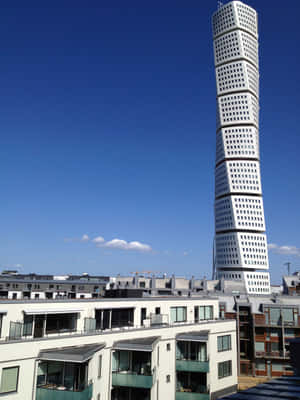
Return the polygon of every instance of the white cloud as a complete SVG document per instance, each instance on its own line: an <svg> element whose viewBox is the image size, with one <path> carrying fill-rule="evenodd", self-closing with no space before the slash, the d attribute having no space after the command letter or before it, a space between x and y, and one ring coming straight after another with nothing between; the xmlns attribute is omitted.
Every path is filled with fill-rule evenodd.
<svg viewBox="0 0 300 400"><path fill-rule="evenodd" d="M86 234L84 234L81 239L82 242L86 242L89 241L89 236Z"/></svg>
<svg viewBox="0 0 300 400"><path fill-rule="evenodd" d="M128 242L124 240L116 238L110 241L103 243L102 247L117 249L128 250L133 250L143 252L148 252L152 251L152 250L151 246L137 241Z"/></svg>
<svg viewBox="0 0 300 400"><path fill-rule="evenodd" d="M274 243L270 243L268 246L268 248L269 250L274 252L274 253L286 255L295 255L299 257L300 257L300 248L293 246L286 245L280 246Z"/></svg>
<svg viewBox="0 0 300 400"><path fill-rule="evenodd" d="M105 241L105 240L102 236L98 236L91 240L87 234L84 234L81 239L67 238L64 239L65 242L84 242L86 243L90 241L94 243L98 247L112 249L119 249L127 251L132 250L130 251L147 252L152 252L152 249L150 245L136 241L128 242L122 239L115 238L109 241Z"/></svg>
<svg viewBox="0 0 300 400"><path fill-rule="evenodd" d="M189 255L191 253L188 251L184 251L183 254L185 256Z"/></svg>
<svg viewBox="0 0 300 400"><path fill-rule="evenodd" d="M103 237L101 236L97 236L99 237L96 237L91 241L97 244L103 243L105 241Z"/></svg>

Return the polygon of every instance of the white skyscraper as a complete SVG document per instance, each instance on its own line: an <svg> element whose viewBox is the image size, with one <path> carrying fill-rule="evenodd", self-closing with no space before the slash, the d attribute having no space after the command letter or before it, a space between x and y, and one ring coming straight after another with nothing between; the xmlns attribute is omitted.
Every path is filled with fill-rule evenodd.
<svg viewBox="0 0 300 400"><path fill-rule="evenodd" d="M214 54L217 90L217 125L216 148L215 191L215 244L214 265L216 278L221 278L244 282L248 294L269 294L270 290L269 268L260 172L259 145L259 76L257 14L255 10L239 1L232 1L219 7L213 16L213 26Z"/></svg>

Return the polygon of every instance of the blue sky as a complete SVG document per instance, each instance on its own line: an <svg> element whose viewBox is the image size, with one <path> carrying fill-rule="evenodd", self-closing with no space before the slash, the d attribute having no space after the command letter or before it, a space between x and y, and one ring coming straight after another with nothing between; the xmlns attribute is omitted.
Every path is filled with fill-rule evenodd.
<svg viewBox="0 0 300 400"><path fill-rule="evenodd" d="M2 4L0 12L0 109L1 144L0 149L1 206L0 211L0 264L2 268L18 267L21 272L123 274L138 270L151 270L187 276L211 276L212 246L214 225L213 206L215 139L215 86L210 18L217 5L217 1L154 0L150 2L133 0L75 1L62 0L49 2L12 0L7 7ZM279 282L287 261L292 262L292 270L300 267L299 208L300 127L299 98L299 52L300 32L298 18L300 8L298 0L290 0L285 8L280 0L266 1L254 0L247 2L259 11L261 94L261 149L262 175L268 242L274 244L270 257L272 281Z"/></svg>

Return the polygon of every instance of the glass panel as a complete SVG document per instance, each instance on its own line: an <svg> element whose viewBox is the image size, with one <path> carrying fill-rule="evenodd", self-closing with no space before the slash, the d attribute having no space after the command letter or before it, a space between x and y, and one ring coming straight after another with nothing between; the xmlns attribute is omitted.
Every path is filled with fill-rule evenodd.
<svg viewBox="0 0 300 400"><path fill-rule="evenodd" d="M293 308L289 308L291 309L282 309L282 317L284 322L292 322L294 321Z"/></svg>
<svg viewBox="0 0 300 400"><path fill-rule="evenodd" d="M37 386L38 386L46 384L47 365L47 362L40 362L38 366L37 379Z"/></svg>
<svg viewBox="0 0 300 400"><path fill-rule="evenodd" d="M30 336L32 335L33 323L33 316L29 315L25 315L24 318L23 335L26 336Z"/></svg>
<svg viewBox="0 0 300 400"><path fill-rule="evenodd" d="M255 351L259 352L263 352L265 351L265 347L264 342L255 342Z"/></svg>
<svg viewBox="0 0 300 400"><path fill-rule="evenodd" d="M47 383L55 385L62 385L63 371L63 363L61 362L52 362L48 364L48 370Z"/></svg>
<svg viewBox="0 0 300 400"><path fill-rule="evenodd" d="M214 307L210 306L205 306L205 319L211 319L213 318L213 314L212 310L213 312L212 308Z"/></svg>
<svg viewBox="0 0 300 400"><path fill-rule="evenodd" d="M119 354L119 370L124 371L130 370L129 369L129 352L125 351L120 351Z"/></svg>
<svg viewBox="0 0 300 400"><path fill-rule="evenodd" d="M177 315L176 311L176 307L171 307L171 322L176 322L177 318L176 315Z"/></svg>
<svg viewBox="0 0 300 400"><path fill-rule="evenodd" d="M284 369L284 365L282 363L278 363L273 361L272 364L272 371L283 371Z"/></svg>
<svg viewBox="0 0 300 400"><path fill-rule="evenodd" d="M218 336L220 337L217 337L218 347L218 351L222 351L222 337Z"/></svg>
<svg viewBox="0 0 300 400"><path fill-rule="evenodd" d="M263 361L256 361L256 369L260 370L261 371L265 371L265 362Z"/></svg>
<svg viewBox="0 0 300 400"><path fill-rule="evenodd" d="M113 352L112 355L112 370L113 372L117 371L118 367L118 352Z"/></svg>
<svg viewBox="0 0 300 400"><path fill-rule="evenodd" d="M10 368L4 368L2 371L1 384L0 389L0 393L6 393L13 392L17 391L18 377L19 367L12 367Z"/></svg>
<svg viewBox="0 0 300 400"><path fill-rule="evenodd" d="M74 381L75 371L74 364L65 363L64 378L64 385L66 388L66 390L70 390L68 391L74 390Z"/></svg>
<svg viewBox="0 0 300 400"><path fill-rule="evenodd" d="M22 328L23 324L20 322L10 322L10 327L9 338L14 339L21 338L22 336Z"/></svg>
<svg viewBox="0 0 300 400"><path fill-rule="evenodd" d="M272 342L271 345L271 351L279 351L279 343L277 342Z"/></svg>
<svg viewBox="0 0 300 400"><path fill-rule="evenodd" d="M199 320L203 320L205 319L205 315L204 312L205 308L204 306L200 306L199 309Z"/></svg>
<svg viewBox="0 0 300 400"><path fill-rule="evenodd" d="M177 321L180 322L185 321L185 308L183 307L178 307L177 310Z"/></svg>
<svg viewBox="0 0 300 400"><path fill-rule="evenodd" d="M280 323L280 309L278 308L271 308L270 311L270 322L271 324L275 324L276 325Z"/></svg>

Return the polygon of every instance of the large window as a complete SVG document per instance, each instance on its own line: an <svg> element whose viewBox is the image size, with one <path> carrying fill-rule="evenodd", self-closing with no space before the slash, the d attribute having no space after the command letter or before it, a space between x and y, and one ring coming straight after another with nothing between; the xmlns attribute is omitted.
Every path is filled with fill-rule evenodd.
<svg viewBox="0 0 300 400"><path fill-rule="evenodd" d="M76 330L77 314L48 314L46 317L46 334L50 333L65 332Z"/></svg>
<svg viewBox="0 0 300 400"><path fill-rule="evenodd" d="M171 307L171 321L172 323L177 322L183 322L187 320L187 314L186 307Z"/></svg>
<svg viewBox="0 0 300 400"><path fill-rule="evenodd" d="M281 321L282 322L286 325L292 325L297 324L298 316L298 312L297 308L288 308L270 307L266 307L265 310L266 323L268 324L277 325L281 325Z"/></svg>
<svg viewBox="0 0 300 400"><path fill-rule="evenodd" d="M230 360L227 361L218 363L218 377L219 379L233 375L232 374L232 361Z"/></svg>
<svg viewBox="0 0 300 400"><path fill-rule="evenodd" d="M60 387L67 391L81 391L85 389L87 385L88 363L71 363L65 362L45 361L40 362L38 367L37 382L37 387L42 387L54 389Z"/></svg>
<svg viewBox="0 0 300 400"><path fill-rule="evenodd" d="M1 378L0 393L7 393L16 392L18 387L18 386L19 366L14 366L16 367L3 368Z"/></svg>
<svg viewBox="0 0 300 400"><path fill-rule="evenodd" d="M134 351L118 350L113 352L112 357L112 371L115 373L128 373L138 375L145 375L149 376L152 375L151 362L151 353L146 351Z"/></svg>
<svg viewBox="0 0 300 400"><path fill-rule="evenodd" d="M218 352L227 351L227 350L231 350L231 335L225 335L223 336L218 336L217 340L218 342Z"/></svg>
<svg viewBox="0 0 300 400"><path fill-rule="evenodd" d="M134 308L118 308L114 309L97 309L95 312L96 325L96 329L101 330L109 329L114 328L126 326L133 326L134 322Z"/></svg>
<svg viewBox="0 0 300 400"><path fill-rule="evenodd" d="M195 309L195 321L197 322L203 320L208 320L213 319L213 306L209 305L207 306L196 306Z"/></svg>
<svg viewBox="0 0 300 400"><path fill-rule="evenodd" d="M176 359L179 360L188 360L204 362L207 361L207 356L206 343L201 342L179 341L178 340L176 347Z"/></svg>

